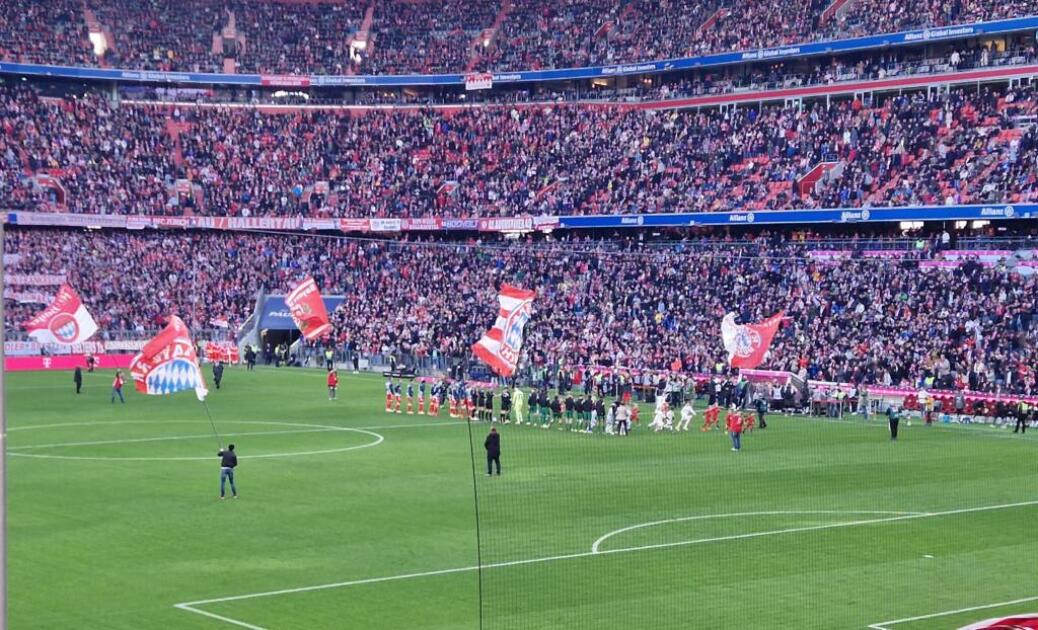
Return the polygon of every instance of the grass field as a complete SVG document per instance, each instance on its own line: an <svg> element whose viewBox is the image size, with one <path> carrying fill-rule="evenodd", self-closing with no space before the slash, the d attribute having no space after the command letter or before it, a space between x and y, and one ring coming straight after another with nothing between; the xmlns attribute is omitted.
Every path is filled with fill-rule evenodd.
<svg viewBox="0 0 1038 630"><path fill-rule="evenodd" d="M195 396L145 397L128 390L126 405L109 404L110 373L86 374L85 392L76 397L69 373L19 373L7 375L10 627L22 628L368 628L449 629L484 628L882 628L896 630L955 628L1001 614L1038 612L1038 435L1017 436L990 427L904 427L900 442L891 444L881 423L772 417L769 428L746 436L742 453L732 453L721 432L653 435L640 426L629 439L511 426L502 427L504 475L477 478L480 546L477 542L469 431L455 419L384 414L381 378L345 376L337 403L326 400L323 372L231 369L208 403L220 432L239 447L238 500L218 501L217 443ZM479 469L486 425L472 426Z"/></svg>

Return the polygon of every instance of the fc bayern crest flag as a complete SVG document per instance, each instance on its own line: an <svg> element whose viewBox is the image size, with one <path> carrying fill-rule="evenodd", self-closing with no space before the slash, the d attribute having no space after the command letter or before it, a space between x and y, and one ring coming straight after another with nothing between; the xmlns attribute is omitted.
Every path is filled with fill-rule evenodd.
<svg viewBox="0 0 1038 630"><path fill-rule="evenodd" d="M728 353L730 367L752 369L758 367L764 360L780 323L784 316L784 312L780 312L759 323L753 324L735 324L735 313L730 313L724 316L721 323L721 329L723 345Z"/></svg>
<svg viewBox="0 0 1038 630"><path fill-rule="evenodd" d="M524 328L532 313L532 304L536 293L503 284L498 295L499 311L494 326L472 347L474 354L500 376L511 376L514 372L519 358L523 337Z"/></svg>
<svg viewBox="0 0 1038 630"><path fill-rule="evenodd" d="M287 295L285 301L293 321L306 339L310 340L322 337L332 331L326 307L315 282L312 277L309 277Z"/></svg>
<svg viewBox="0 0 1038 630"><path fill-rule="evenodd" d="M67 284L62 284L54 300L37 316L23 324L32 338L41 343L62 344L66 345L84 342L96 333L98 325L82 303L76 292Z"/></svg>
<svg viewBox="0 0 1038 630"><path fill-rule="evenodd" d="M208 392L199 364L195 347L187 327L179 317L171 316L168 325L155 337L146 344L130 363L130 372L137 390L142 393L152 395L170 394L190 389L194 390L199 400L204 400Z"/></svg>

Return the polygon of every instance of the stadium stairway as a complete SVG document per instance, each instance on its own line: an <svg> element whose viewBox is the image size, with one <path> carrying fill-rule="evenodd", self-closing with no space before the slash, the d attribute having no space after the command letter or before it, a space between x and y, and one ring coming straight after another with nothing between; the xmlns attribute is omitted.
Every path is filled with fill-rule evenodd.
<svg viewBox="0 0 1038 630"><path fill-rule="evenodd" d="M247 38L245 34L237 31L236 19L236 15L233 10L227 9L228 23L221 32L223 39L232 39L238 43L239 52L245 51L247 46ZM225 55L223 65L224 73L237 74L237 61L236 57L226 57ZM223 42L221 42L221 49L226 56L228 51L223 50Z"/></svg>
<svg viewBox="0 0 1038 630"><path fill-rule="evenodd" d="M801 195L808 194L824 176L834 169L840 163L836 161L829 161L816 164L809 172L796 182L797 189Z"/></svg>
<svg viewBox="0 0 1038 630"><path fill-rule="evenodd" d="M95 13L87 6L83 6L83 16L89 33L101 33L104 38L106 51L112 49L114 45L114 39L111 33L110 29L106 29L98 20ZM108 64L104 56L100 56L97 61L101 67L108 67Z"/></svg>
<svg viewBox="0 0 1038 630"><path fill-rule="evenodd" d="M726 8L719 8L698 27L696 31L697 35L707 31L717 22L721 19L729 15L731 11Z"/></svg>
<svg viewBox="0 0 1038 630"><path fill-rule="evenodd" d="M492 44L501 26L507 18L513 7L511 0L504 0L499 9L491 26L480 32L470 46L471 54L468 63L466 67L466 71L473 71L477 66L482 57L480 53L484 48Z"/></svg>
<svg viewBox="0 0 1038 630"><path fill-rule="evenodd" d="M856 0L833 0L829 6L824 9L820 15L819 24L824 25L837 16L845 14L852 8Z"/></svg>
<svg viewBox="0 0 1038 630"><path fill-rule="evenodd" d="M374 42L370 36L376 5L373 1L367 8L359 28L351 35L347 41L347 45L351 52L355 49L359 49L364 51L366 56L370 56ZM352 63L347 66L347 74L354 74L355 64L361 63L359 59L351 59Z"/></svg>

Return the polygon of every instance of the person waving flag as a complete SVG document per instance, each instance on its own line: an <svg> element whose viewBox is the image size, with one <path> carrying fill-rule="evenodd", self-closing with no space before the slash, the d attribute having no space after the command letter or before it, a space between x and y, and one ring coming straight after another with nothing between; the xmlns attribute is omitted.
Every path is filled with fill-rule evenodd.
<svg viewBox="0 0 1038 630"><path fill-rule="evenodd" d="M524 327L532 315L532 304L536 293L507 285L502 285L499 292L499 311L494 325L472 348L474 354L500 376L507 377L512 376L516 368L522 344Z"/></svg>
<svg viewBox="0 0 1038 630"><path fill-rule="evenodd" d="M735 324L735 313L729 313L722 318L721 329L723 345L729 356L730 367L751 369L756 368L764 362L773 339L784 316L784 312L780 312L757 324Z"/></svg>
<svg viewBox="0 0 1038 630"><path fill-rule="evenodd" d="M292 319L307 341L320 338L332 332L332 328L324 301L313 278L308 276L304 281L294 288L285 298L285 302L289 309Z"/></svg>
<svg viewBox="0 0 1038 630"><path fill-rule="evenodd" d="M23 324L29 335L39 343L69 345L84 342L96 333L98 325L86 308L78 295L68 284L62 284L54 300L39 314Z"/></svg>
<svg viewBox="0 0 1038 630"><path fill-rule="evenodd" d="M204 401L208 392L188 328L180 318L174 315L170 317L166 328L146 344L130 362L130 372L138 392L149 395L169 394L192 389L200 401Z"/></svg>

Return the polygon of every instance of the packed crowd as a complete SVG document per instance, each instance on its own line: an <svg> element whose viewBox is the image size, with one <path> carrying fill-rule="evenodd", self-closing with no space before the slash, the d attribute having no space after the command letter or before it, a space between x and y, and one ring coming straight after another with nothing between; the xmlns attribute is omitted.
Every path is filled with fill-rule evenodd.
<svg viewBox="0 0 1038 630"><path fill-rule="evenodd" d="M79 0L54 0L45 2L22 3L9 1L0 3L0 59L7 60L67 65L78 65L91 66L97 63L88 36L87 25L84 19L82 4Z"/></svg>
<svg viewBox="0 0 1038 630"><path fill-rule="evenodd" d="M0 154L9 166L0 176L0 187L9 210L33 208L53 201L53 188L40 186L25 174L44 171L57 175L67 192L63 209L73 212L164 215L381 217L559 215L721 211L832 207L866 207L963 203L1026 202L1038 198L1036 129L1024 123L1034 117L1038 103L1033 87L987 88L898 96L869 107L859 100L721 111L640 111L611 107L560 106L471 108L459 111L370 110L364 113L310 109L273 115L246 108L114 106L99 95L60 101L41 98L29 88L0 88L5 133L0 139ZM839 167L812 187L798 187L797 181L824 161ZM317 182L328 181L329 195L309 195ZM191 181L192 194L177 194L176 180Z"/></svg>
<svg viewBox="0 0 1038 630"><path fill-rule="evenodd" d="M224 233L114 233L17 228L7 232L8 273L64 273L106 331L154 329L168 313L178 313L196 329L226 318L234 329L252 313L258 291L284 294L297 279L312 273L324 294L349 296L333 315L336 343L368 355L463 357L496 317L495 286L504 281L536 290L535 316L528 325L525 346L531 366L619 365L643 369L668 369L676 359L687 372L711 372L726 360L719 336L719 321L726 312L737 311L743 321L758 321L783 309L789 319L775 341L767 366L819 379L900 385L933 375L938 386L1035 393L1035 345L1038 340L1038 276L1023 277L1002 267L966 262L955 270L922 272L902 260L855 257L835 265L805 256L804 243L766 234L750 242L687 241L647 247L634 240L574 240L412 243ZM40 306L7 300L7 323L12 328L29 318ZM928 256L934 251L924 245L910 256Z"/></svg>
<svg viewBox="0 0 1038 630"><path fill-rule="evenodd" d="M361 24L366 4L358 2L293 2L287 3L277 2L234 0L230 8L236 19L236 29L244 38L244 45L234 52L237 59L239 72L260 72L284 74L349 74L358 61L350 58L349 42Z"/></svg>
<svg viewBox="0 0 1038 630"><path fill-rule="evenodd" d="M166 71L211 72L221 71L222 58L213 53L213 38L226 22L226 13L221 4L206 0L138 0L115 2L104 0L88 0L87 4L93 12L98 22L109 27L115 45L105 55L106 63L115 67Z"/></svg>
<svg viewBox="0 0 1038 630"><path fill-rule="evenodd" d="M464 71L474 56L478 55L482 45L478 38L482 31L492 25L500 6L490 2L458 3L413 2L409 0L390 0L376 5L374 16L374 28L373 49L362 70L365 74L447 73Z"/></svg>
<svg viewBox="0 0 1038 630"><path fill-rule="evenodd" d="M624 63L695 56L730 51L753 49L829 39L839 39L925 27L967 23L1035 14L1038 8L1034 0L995 3L984 0L947 1L941 0L912 0L904 3L885 0L863 0L852 3L847 13L824 20L823 13L832 3L828 0L798 0L776 4L754 0L733 0L726 2L701 2L633 0L581 4L576 11L544 0L524 0L512 12L494 42L494 51L484 59L486 67L501 71Z"/></svg>
<svg viewBox="0 0 1038 630"><path fill-rule="evenodd" d="M834 57L817 59L806 65L802 61L784 62L727 71L706 72L695 78L660 82L659 86L647 87L638 86L602 96L643 100L660 100L753 90L766 90L837 84L842 82L884 79L1030 64L1038 62L1038 48L1032 43L999 51L980 45L965 45L956 47L949 53L939 56L908 55L903 51L893 50L858 58Z"/></svg>
<svg viewBox="0 0 1038 630"><path fill-rule="evenodd" d="M59 0L25 8L10 1L0 8L0 56L43 63L97 65L103 62L130 68L209 71L223 63L213 55L213 34L233 15L246 45L223 53L238 58L240 70L285 73L374 73L463 72L472 62L477 68L509 71L645 61L864 35L1038 14L1038 0L857 0L842 15L825 16L830 0L793 0L776 4L759 0L720 0L705 2L678 0L515 0L506 5L458 0L379 0L371 28L373 53L352 56L347 42L360 26L366 7L363 3L187 0L87 0L101 27L112 33L114 48L104 61L91 54L82 3L74 0ZM500 10L506 10L505 18L487 47L472 42L485 29L491 29Z"/></svg>

